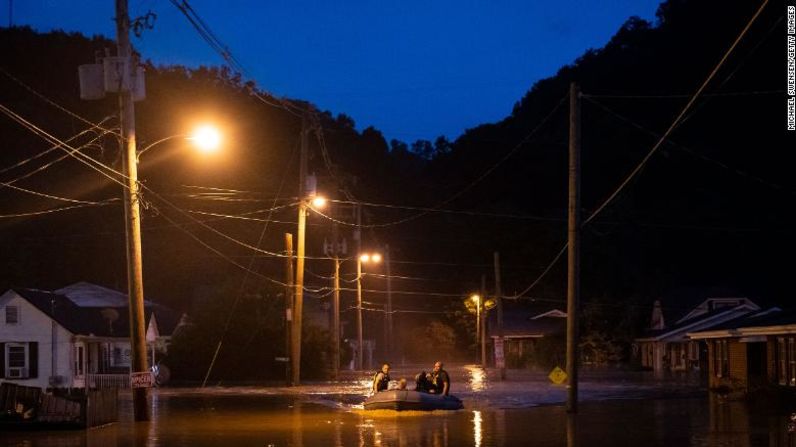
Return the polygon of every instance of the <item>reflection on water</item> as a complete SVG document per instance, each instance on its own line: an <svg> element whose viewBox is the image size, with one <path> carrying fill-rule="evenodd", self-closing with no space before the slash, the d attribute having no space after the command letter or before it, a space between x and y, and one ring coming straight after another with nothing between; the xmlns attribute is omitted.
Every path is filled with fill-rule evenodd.
<svg viewBox="0 0 796 447"><path fill-rule="evenodd" d="M478 365L466 365L465 369L468 375L467 380L469 387L473 392L478 392L485 391L487 383L486 380L486 374L482 366Z"/></svg>
<svg viewBox="0 0 796 447"><path fill-rule="evenodd" d="M474 447L481 447L482 443L482 420L481 411L475 410L473 412L473 423Z"/></svg>
<svg viewBox="0 0 796 447"><path fill-rule="evenodd" d="M130 423L132 411L129 400L123 400L124 422L88 431L20 433L0 432L0 446L48 447L197 446L379 446L402 447L419 446L442 447L467 446L609 446L628 445L651 446L747 446L796 447L795 435L788 430L792 408L773 409L764 405L751 407L743 402L732 402L716 398L611 401L580 403L578 415L569 416L561 405L519 409L482 408L448 412L422 412L364 411L345 406L330 405L304 398L274 395L188 392L173 391L159 395L157 391L152 396L153 422Z"/></svg>

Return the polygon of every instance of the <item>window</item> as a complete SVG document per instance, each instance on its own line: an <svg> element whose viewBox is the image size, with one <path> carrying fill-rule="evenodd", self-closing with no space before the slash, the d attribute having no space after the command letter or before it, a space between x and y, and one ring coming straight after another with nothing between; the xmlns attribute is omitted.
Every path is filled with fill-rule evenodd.
<svg viewBox="0 0 796 447"><path fill-rule="evenodd" d="M778 374L778 383L781 385L787 385L787 353L785 339L784 337L777 337L777 352Z"/></svg>
<svg viewBox="0 0 796 447"><path fill-rule="evenodd" d="M729 377L729 356L727 340L714 340L713 358L714 374L717 377Z"/></svg>
<svg viewBox="0 0 796 447"><path fill-rule="evenodd" d="M38 343L34 342L28 343L16 342L0 343L0 352L2 353L0 373L7 379L27 379L37 377L38 351Z"/></svg>
<svg viewBox="0 0 796 447"><path fill-rule="evenodd" d="M10 325L13 324L15 325L19 323L19 308L16 306L5 306L5 323Z"/></svg>
<svg viewBox="0 0 796 447"><path fill-rule="evenodd" d="M75 348L75 357L74 355L75 364L74 371L76 376L80 376L84 375L83 361L84 357L84 345L77 345Z"/></svg>
<svg viewBox="0 0 796 447"><path fill-rule="evenodd" d="M792 386L796 386L796 337L777 337L776 346L777 380L780 385Z"/></svg>

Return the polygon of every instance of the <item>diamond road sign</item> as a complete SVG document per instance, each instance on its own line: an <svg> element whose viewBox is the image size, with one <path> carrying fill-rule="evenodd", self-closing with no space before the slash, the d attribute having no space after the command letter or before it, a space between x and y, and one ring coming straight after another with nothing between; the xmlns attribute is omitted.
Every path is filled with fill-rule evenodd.
<svg viewBox="0 0 796 447"><path fill-rule="evenodd" d="M566 381L568 377L565 371L563 371L560 367L556 367L549 373L548 378L555 384L560 385Z"/></svg>

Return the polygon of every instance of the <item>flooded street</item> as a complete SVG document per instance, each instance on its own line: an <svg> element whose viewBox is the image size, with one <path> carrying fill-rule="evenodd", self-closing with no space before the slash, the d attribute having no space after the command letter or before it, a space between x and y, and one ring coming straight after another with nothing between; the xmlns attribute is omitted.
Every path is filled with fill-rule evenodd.
<svg viewBox="0 0 796 447"><path fill-rule="evenodd" d="M21 432L0 434L0 446L421 446L563 446L567 445L720 446L796 446L788 427L789 409L775 409L711 397L703 390L679 382L654 380L644 375L586 374L581 385L581 403L578 415L569 419L562 404L566 389L548 384L542 375L513 373L505 383L490 383L477 371L462 368L454 377L454 393L464 400L465 410L450 412L422 412L364 411L361 405L369 386L365 380L304 385L298 389L254 387L220 387L205 389L162 389L151 392L152 422L133 424L131 400L122 394L121 422L92 430L65 432Z"/></svg>

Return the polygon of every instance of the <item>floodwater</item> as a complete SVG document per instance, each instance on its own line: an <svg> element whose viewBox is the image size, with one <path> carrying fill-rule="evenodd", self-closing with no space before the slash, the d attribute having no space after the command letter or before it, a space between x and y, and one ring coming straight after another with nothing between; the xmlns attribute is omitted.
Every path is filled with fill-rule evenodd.
<svg viewBox="0 0 796 447"><path fill-rule="evenodd" d="M485 373L478 368L462 367L451 371L454 378L453 393L463 398L466 409L452 412L420 412L364 411L361 406L369 384L366 379L305 385L297 389L250 387L153 390L150 396L152 422L133 423L130 396L121 396L120 423L83 431L0 433L0 446L230 446L428 446L437 447L470 446L773 446L796 446L796 439L789 429L791 409L749 404L710 396L696 385L670 380L654 380L645 375L585 374L580 384L581 402L577 416L568 416L562 404L566 397L566 389L550 384L541 374L511 373L505 382L489 381Z"/></svg>

